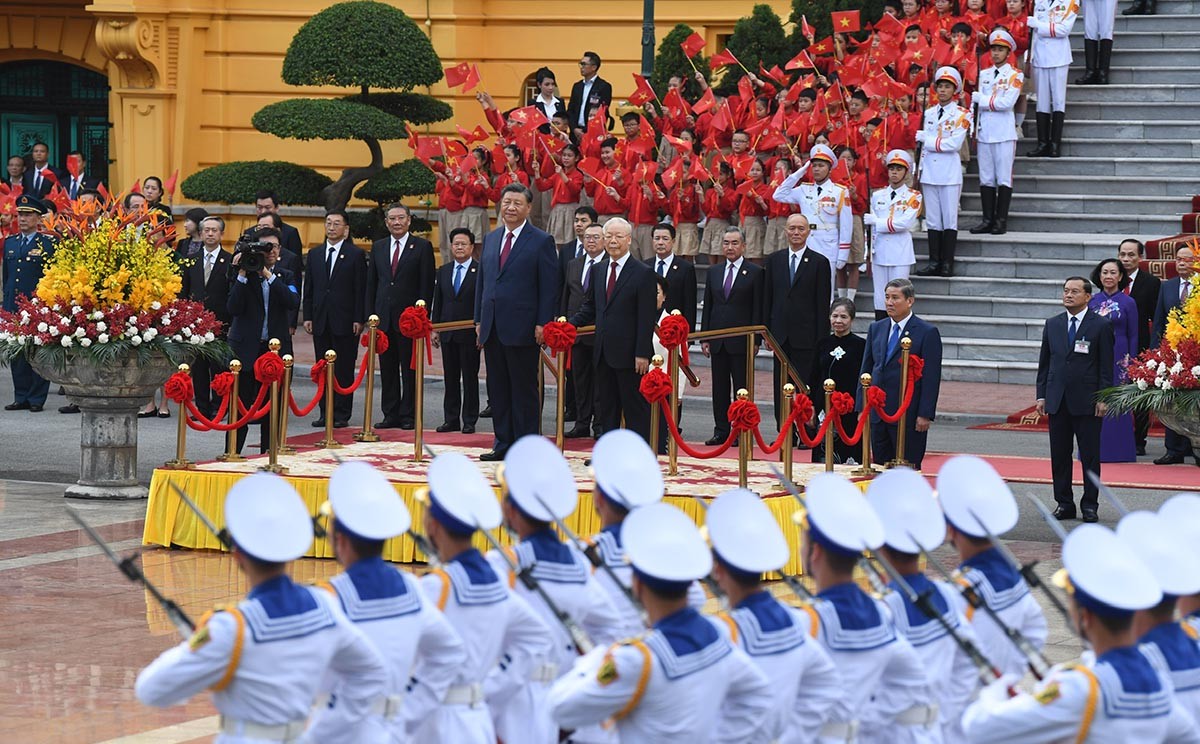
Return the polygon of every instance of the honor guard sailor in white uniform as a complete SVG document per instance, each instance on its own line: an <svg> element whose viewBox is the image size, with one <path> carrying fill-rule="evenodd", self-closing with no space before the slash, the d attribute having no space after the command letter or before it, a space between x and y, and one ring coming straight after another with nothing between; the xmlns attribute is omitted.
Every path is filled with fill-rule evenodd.
<svg viewBox="0 0 1200 744"><path fill-rule="evenodd" d="M1014 39L1005 28L996 28L989 36L989 51L993 66L979 73L979 88L972 95L972 104L978 120L976 134L980 181L980 191L983 220L969 230L973 234L1004 234L1007 230L1007 222L1012 193L1012 175L1016 143L1018 136L1013 109L1021 92L1024 81L1023 74L1008 64L1007 59L1016 46Z"/></svg>
<svg viewBox="0 0 1200 744"><path fill-rule="evenodd" d="M378 649L388 669L389 680L385 695L373 706L372 715L363 731L355 732L324 724L331 716L335 723L342 698L341 688L347 681L335 677L329 687L329 701L314 712L312 731L321 733L314 741L354 744L409 742L411 730L436 711L467 657L463 641L432 601L424 597L415 577L385 562L381 557L385 540L405 534L411 526L410 513L390 482L372 466L363 462L346 462L338 467L329 479L329 506L332 514L330 535L335 557L345 570L318 585L336 597L344 612Z"/></svg>
<svg viewBox="0 0 1200 744"><path fill-rule="evenodd" d="M792 744L813 742L832 707L842 694L843 682L826 651L809 636L813 629L808 614L779 602L761 583L764 572L782 570L789 557L788 545L776 521L759 496L742 488L725 492L712 502L706 514L706 528L713 550L714 578L729 598L731 609L720 614L713 622L737 646L744 650L768 678L774 701L766 734L769 741Z"/></svg>
<svg viewBox="0 0 1200 744"><path fill-rule="evenodd" d="M930 263L917 272L918 276L952 276L957 240L959 203L963 181L963 170L959 153L971 127L970 113L954 101L962 90L962 79L957 69L948 66L937 69L933 83L936 99L924 113L922 129L915 134L921 150L919 179L924 202Z"/></svg>
<svg viewBox="0 0 1200 744"><path fill-rule="evenodd" d="M709 620L687 605L688 586L711 571L712 555L692 520L677 508L660 502L635 509L622 523L622 540L634 569L633 592L646 609L653 627L647 633L607 647L599 647L577 661L572 671L554 684L548 699L553 717L563 729L574 729L612 719L623 743L687 744L761 742L770 740L765 731L773 702L766 677L741 650L731 645Z"/></svg>
<svg viewBox="0 0 1200 744"><path fill-rule="evenodd" d="M960 638L977 645L975 635L964 614L966 605L957 588L942 581L930 580L920 569L921 553L931 551L942 545L946 532L945 520L926 478L908 468L897 468L880 473L868 487L867 498L881 519L885 530L885 543L880 552L917 594L927 594L934 609ZM948 744L964 741L959 718L978 688L978 676L974 664L942 623L927 615L892 583L883 598L892 612L897 628L911 643L927 673L938 709L942 740ZM879 694L885 698L890 692L885 688ZM896 733L901 736L904 730L896 728Z"/></svg>
<svg viewBox="0 0 1200 744"><path fill-rule="evenodd" d="M1178 597L1200 592L1200 554L1186 543L1181 532L1160 515L1145 511L1136 511L1123 516L1115 532L1147 566L1155 576L1163 593L1163 600L1154 607L1138 611L1133 622L1139 649L1167 679L1176 698L1195 720L1200 721L1200 645L1197 641L1198 636L1186 623L1174 620Z"/></svg>
<svg viewBox="0 0 1200 744"><path fill-rule="evenodd" d="M224 503L225 525L234 544L233 558L252 588L244 600L206 615L189 640L163 653L137 676L135 692L141 702L161 708L178 704L207 689L213 690L213 702L220 714L217 744L259 744L269 742L323 741L318 730L305 738L306 723L323 676L329 670L343 678L338 708L324 722L340 731L357 733L368 730L364 723L386 691L387 671L377 650L345 616L334 598L321 589L296 585L287 574L288 564L304 555L313 542L312 520L295 489L276 474L260 473L244 477L233 486Z"/></svg>
<svg viewBox="0 0 1200 744"><path fill-rule="evenodd" d="M567 673L579 654L571 636L542 598L517 579L508 561L527 571L553 601L557 609L567 614L595 645L607 645L620 639L621 621L606 592L593 577L588 560L560 540L554 528L554 519L566 519L578 505L578 491L570 467L552 442L539 434L522 437L509 449L497 478L505 492L501 508L506 526L521 540L516 546L504 548L508 560L491 550L487 555L489 563L542 618L549 631L552 646L539 661L523 690L492 712L501 741L558 744L559 728L550 718L544 699L551 684L560 676ZM611 741L611 737L597 727L592 731L576 731L573 741Z"/></svg>
<svg viewBox="0 0 1200 744"><path fill-rule="evenodd" d="M809 222L811 230L806 246L820 253L829 260L831 272L831 287L836 286L836 272L845 267L850 255L853 226L853 218L848 189L829 180L829 173L838 160L832 149L824 144L817 144L811 149L808 162L790 175L777 187L772 197L776 202L797 204ZM798 183L807 174L811 174L813 183Z"/></svg>
<svg viewBox="0 0 1200 744"><path fill-rule="evenodd" d="M469 744L495 744L497 738L489 707L499 708L524 689L534 669L550 650L550 630L535 611L509 588L509 584L471 543L476 530L493 530L501 525L501 509L493 491L475 463L460 453L452 452L437 456L429 466L424 528L443 565L420 578L425 595L439 607L464 641L468 655L437 711L419 726L413 737L416 742L451 742Z"/></svg>
<svg viewBox="0 0 1200 744"><path fill-rule="evenodd" d="M1004 624L1019 631L1040 652L1047 636L1047 624L1043 612L1020 574L990 542L987 533L1000 537L1017 524L1018 514L1016 503L1007 485L986 460L970 455L960 455L950 459L940 469L937 479L938 496L949 527L949 539L958 552L961 562L958 572L961 583L972 586L979 596L1000 618ZM967 616L976 631L982 653L1004 674L1024 674L1028 661L987 612L974 612L968 607Z"/></svg>
<svg viewBox="0 0 1200 744"><path fill-rule="evenodd" d="M863 218L865 224L873 230L871 261L875 316L876 321L886 316L885 303L885 289L888 282L898 278L909 278L911 267L915 262L912 235L922 211L923 198L920 192L909 188L905 183L913 165L911 156L904 150L889 151L886 158L888 185L873 192L869 211Z"/></svg>
<svg viewBox="0 0 1200 744"><path fill-rule="evenodd" d="M1069 38L1079 10L1078 0L1035 0L1033 15L1027 18L1032 48L1031 59L1037 98L1036 113L1038 146L1025 154L1031 157L1059 157L1065 116L1065 100L1068 70L1073 58Z"/></svg>
<svg viewBox="0 0 1200 744"><path fill-rule="evenodd" d="M1064 582L1076 630L1095 652L1095 663L1057 665L1031 694L1019 693L1010 699L1008 691L1018 678L1009 675L985 688L964 714L963 723L969 741L975 744L1007 743L1076 742L1083 744L1129 744L1135 742L1193 743L1200 741L1196 723L1174 698L1168 685L1137 647L1133 629L1134 612L1154 607L1163 597L1152 572L1110 529L1097 524L1083 524L1068 535L1063 546Z"/></svg>
<svg viewBox="0 0 1200 744"><path fill-rule="evenodd" d="M918 728L930 735L941 733L936 728L937 710L930 698L930 683L911 644L898 632L886 604L863 591L854 580L854 571L864 550L876 550L884 543L884 526L857 487L838 474L820 473L807 484L806 507L792 517L801 526L805 571L817 582L817 599L810 607L817 640L825 647L842 677L845 689L817 740L825 744L837 742L893 742L896 727L913 728L912 735L919 736ZM859 716L878 729L859 734ZM884 689L891 693L887 700L879 697Z"/></svg>
<svg viewBox="0 0 1200 744"><path fill-rule="evenodd" d="M1179 493L1166 501L1159 509L1158 514L1164 518L1187 546L1200 556L1200 495L1192 493ZM1183 626L1190 636L1200 640L1200 591L1178 597L1177 603Z"/></svg>
<svg viewBox="0 0 1200 744"><path fill-rule="evenodd" d="M593 574L606 592L621 618L619 637L634 636L646 630L640 610L630 601L626 593L632 585L633 569L629 562L621 540L621 525L630 512L648 504L660 502L664 494L662 471L657 459L644 439L630 430L618 429L604 434L596 443L591 456L595 482L593 502L602 525L602 530L590 539L599 557L607 566L609 570L595 569ZM706 603L706 595L699 583L693 581L688 594L689 605L700 611ZM621 586L613 581L614 575Z"/></svg>

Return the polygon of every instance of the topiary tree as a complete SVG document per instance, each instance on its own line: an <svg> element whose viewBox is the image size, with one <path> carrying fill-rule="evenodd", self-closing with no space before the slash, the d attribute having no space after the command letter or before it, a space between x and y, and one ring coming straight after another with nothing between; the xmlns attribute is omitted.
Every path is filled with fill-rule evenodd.
<svg viewBox="0 0 1200 744"><path fill-rule="evenodd" d="M774 65L783 66L791 57L789 43L780 18L769 5L759 4L754 6L751 14L738 20L726 46L747 69L757 73L759 62L768 70ZM716 89L717 94L728 95L736 91L738 82L745 74L741 67L728 64L720 84Z"/></svg>
<svg viewBox="0 0 1200 744"><path fill-rule="evenodd" d="M433 85L444 77L440 60L423 31L401 10L375 0L354 0L333 5L309 19L295 34L284 59L281 79L294 86L333 86L357 88L356 93L338 98L295 98L267 105L251 117L255 129L287 139L322 140L359 139L366 145L372 158L366 166L346 168L338 179L322 186L317 203L327 209L344 209L356 187L385 171L380 141L406 138L406 123L426 124L451 118L451 107L429 96L412 92L413 87ZM239 181L255 178L282 191L286 181L269 182L253 174L244 164L220 174ZM433 181L428 179L391 180L393 187L404 189ZM433 190L391 190L388 201ZM190 196L186 183L214 169L207 169L184 181L184 194Z"/></svg>
<svg viewBox="0 0 1200 744"><path fill-rule="evenodd" d="M399 201L406 195L433 193L437 181L430 170L417 159L407 159L386 168L359 187L355 193L356 198L375 202L377 206L356 219L352 214L351 229L355 237L368 238L374 240L387 234L384 212L387 205ZM409 229L415 233L428 232L431 228L428 222L415 215Z"/></svg>
<svg viewBox="0 0 1200 744"><path fill-rule="evenodd" d="M678 23L662 40L655 58L653 71L650 80L651 85L660 98L667 92L669 77L680 75L686 82L683 92L684 98L691 102L698 99L702 92L695 80L692 64L703 74L706 80L711 80L711 75L708 64L708 58L701 53L689 62L680 45L695 32L688 24Z"/></svg>
<svg viewBox="0 0 1200 744"><path fill-rule="evenodd" d="M200 201L230 203L254 203L256 192L268 184L278 193L282 202L290 204L313 205L323 205L322 192L333 180L311 168L283 161L235 161L210 167L192 174L181 183L181 190L186 197Z"/></svg>
<svg viewBox="0 0 1200 744"><path fill-rule="evenodd" d="M801 34L801 17L805 16L815 32L815 37L818 41L828 37L833 33L831 12L860 9L863 27L882 16L883 0L793 0L789 21L793 26L789 41L795 53L807 46L808 42ZM855 38L864 35L855 33Z"/></svg>

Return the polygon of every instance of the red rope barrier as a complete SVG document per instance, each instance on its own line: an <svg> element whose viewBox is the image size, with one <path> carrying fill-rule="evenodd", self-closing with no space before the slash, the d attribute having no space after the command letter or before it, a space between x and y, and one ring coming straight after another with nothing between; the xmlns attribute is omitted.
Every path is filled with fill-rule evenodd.
<svg viewBox="0 0 1200 744"><path fill-rule="evenodd" d="M398 324L399 331L404 336L414 341L421 339L425 340L425 348L428 364L433 365L431 339L432 325L425 307L412 306L406 309L401 313ZM410 368L415 370L417 366L417 347L415 343L410 361Z"/></svg>
<svg viewBox="0 0 1200 744"><path fill-rule="evenodd" d="M368 360L365 355L361 362L359 370L354 381L350 386L342 387L334 377L334 391L339 394L344 395L348 395L354 393L361 385L364 380L368 364ZM310 376L313 381L320 386L324 386L325 372L327 362L323 359L318 359L311 368Z"/></svg>
<svg viewBox="0 0 1200 744"><path fill-rule="evenodd" d="M302 418L310 414L319 404L324 395L325 382L324 375L316 378L317 390L311 402L303 408L299 408L296 403L291 391L287 391L288 401L288 405L293 414ZM323 366L325 362L323 359L319 361Z"/></svg>
<svg viewBox="0 0 1200 744"><path fill-rule="evenodd" d="M186 406L190 416L187 423L190 428L197 431L206 431L213 430L226 432L240 428L268 413L270 409L270 402L265 399L269 390L269 386L261 385L256 398L249 410L246 410L239 399L239 409L242 413L242 417L231 424L222 424L217 420L227 408L228 394L223 400L217 416L213 419L209 419L195 407L193 400L187 400Z"/></svg>
<svg viewBox="0 0 1200 744"><path fill-rule="evenodd" d="M375 329L375 349L377 354L383 354L388 350L390 342L385 332L381 330ZM370 336L368 332L363 333L360 340L361 347L369 348L369 340Z"/></svg>
<svg viewBox="0 0 1200 744"><path fill-rule="evenodd" d="M565 353L565 369L571 369L571 350L577 339L577 329L569 323L562 321L550 321L543 326L543 340L546 345L555 356L560 353Z"/></svg>

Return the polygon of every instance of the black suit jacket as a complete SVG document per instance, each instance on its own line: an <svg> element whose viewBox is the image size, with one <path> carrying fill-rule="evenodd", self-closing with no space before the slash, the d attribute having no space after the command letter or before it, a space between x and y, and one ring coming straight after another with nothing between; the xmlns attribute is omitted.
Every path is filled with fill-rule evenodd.
<svg viewBox="0 0 1200 744"><path fill-rule="evenodd" d="M580 79L574 83L567 107L569 126L573 129L579 127L581 113L586 116L588 106L584 105L583 99L584 81ZM593 103L600 103L606 110L612 99L612 87L610 83L597 75L592 85L589 96L589 101Z"/></svg>
<svg viewBox="0 0 1200 744"><path fill-rule="evenodd" d="M799 261L794 281L790 276L791 249L773 252L766 260L764 287L764 315L767 327L778 342L796 349L812 350L829 334L829 309L831 301L830 270L828 259L812 249L805 249Z"/></svg>
<svg viewBox="0 0 1200 744"><path fill-rule="evenodd" d="M414 305L419 299L431 304L434 296L435 272L435 258L434 249L430 241L410 233L400 257L395 275L391 271L391 253L394 239L390 236L375 241L372 246L367 281L367 304L369 311L380 316L380 329L389 333L397 332L399 317L403 310Z"/></svg>
<svg viewBox="0 0 1200 744"><path fill-rule="evenodd" d="M589 257L585 254L568 262L564 275L563 282L562 300L559 311L560 315L569 318L573 317L583 305L586 297L582 281L583 273ZM606 254L602 253L597 258L591 269L593 276L590 281L595 281L595 270L599 267L606 277L608 259ZM594 345L595 340L593 335L578 336L577 342L590 346Z"/></svg>
<svg viewBox="0 0 1200 744"><path fill-rule="evenodd" d="M559 293L555 300L556 308L562 304L563 293L565 292L565 283L568 265L575 258L576 240L557 245L558 253L559 283Z"/></svg>
<svg viewBox="0 0 1200 744"><path fill-rule="evenodd" d="M228 336L228 342L234 354L252 374L252 367L258 356L264 313L263 300L260 287L260 279L256 276L248 277L245 283L237 281L238 272L232 271L233 280L230 287L227 308L232 318ZM279 354L290 354L293 350L290 332L290 321L300 304L299 287L293 274L276 263L275 279L269 287L269 305L267 309L267 339L278 338L282 344Z"/></svg>
<svg viewBox="0 0 1200 744"><path fill-rule="evenodd" d="M227 328L231 320L228 304L231 276L231 257L225 250L219 250L207 283L204 282L204 253L188 258L189 265L183 270L181 297L203 303L206 309L211 310Z"/></svg>
<svg viewBox="0 0 1200 744"><path fill-rule="evenodd" d="M1160 343L1166 329L1168 315L1170 311L1180 305L1181 277L1177 277L1161 282L1160 288L1153 315L1152 344L1156 346Z"/></svg>
<svg viewBox="0 0 1200 744"><path fill-rule="evenodd" d="M23 192L42 198L48 195L56 182L44 176L42 180L41 189L36 191L33 186L35 169L31 166L26 169L22 179ZM47 169L53 173L58 183L63 184L69 176L66 172L48 165Z"/></svg>
<svg viewBox="0 0 1200 744"><path fill-rule="evenodd" d="M286 223L281 222L280 233L281 233L280 240L282 248L290 251L298 257L304 255L304 249L303 242L297 228Z"/></svg>
<svg viewBox="0 0 1200 744"><path fill-rule="evenodd" d="M323 245L312 248L308 253L303 284L303 297L304 319L313 323L313 333L345 336L354 334L353 324L366 322L366 295L367 267L365 253L347 239L341 245L332 275L329 268L327 246Z"/></svg>
<svg viewBox="0 0 1200 744"><path fill-rule="evenodd" d="M633 369L637 356L649 360L653 355L653 333L658 314L656 299L656 283L653 272L630 254L619 272L611 298L608 297L606 283L610 265L593 266L589 289L580 308L569 320L576 326L596 325L594 363L598 366L602 360L614 369Z"/></svg>
<svg viewBox="0 0 1200 744"><path fill-rule="evenodd" d="M437 282L434 294L431 320L436 323L454 321L473 320L476 289L476 279L479 267L477 261L472 260L470 266L464 270L459 291L455 293L453 284L456 261L452 260L440 266L437 272ZM475 343L475 331L471 329L440 332L440 338L442 343Z"/></svg>
<svg viewBox="0 0 1200 744"><path fill-rule="evenodd" d="M922 376L915 385L907 424L911 429L917 417L934 420L940 389L940 373L943 353L940 333L936 327L913 314L904 326L900 336L911 339L910 355L921 357L924 364ZM860 373L871 373L873 385L883 388L887 395L886 412L890 415L895 413L902 401L899 395L901 372L901 354L899 343L890 356L887 352L892 323L891 318L884 318L869 325ZM871 417L874 424L881 421L874 412ZM858 396L858 404L863 405L861 387Z"/></svg>
<svg viewBox="0 0 1200 744"><path fill-rule="evenodd" d="M100 178L84 172L78 191L75 198L84 191L90 189L94 190L98 188L102 182ZM68 171L63 174L61 185L64 191L70 196L70 189L73 178Z"/></svg>
<svg viewBox="0 0 1200 744"><path fill-rule="evenodd" d="M726 260L709 268L706 279L702 320L702 330L717 330L746 325L760 325L762 320L764 273L762 268L744 259L735 277L728 300L724 295L723 286L728 264ZM747 353L745 335L729 338L715 338L708 342L712 351L725 351L738 354Z"/></svg>
<svg viewBox="0 0 1200 744"><path fill-rule="evenodd" d="M1073 416L1090 415L1094 412L1097 392L1113 385L1114 330L1109 320L1090 310L1085 315L1076 332L1076 342L1086 339L1090 344L1089 353L1076 353L1073 347L1068 347L1068 320L1066 312L1048 319L1044 325L1036 382L1036 397L1045 400L1045 409L1048 414L1066 413Z"/></svg>
<svg viewBox="0 0 1200 744"><path fill-rule="evenodd" d="M1129 294L1136 304L1138 313L1138 352L1149 347L1152 335L1153 319L1161 285L1161 280L1143 269L1138 272Z"/></svg>
<svg viewBox="0 0 1200 744"><path fill-rule="evenodd" d="M696 331L697 295L697 281L694 263L675 255L666 273L666 278L668 285L663 310L669 313L674 310L679 310L688 323L690 330ZM658 257L653 257L646 260L646 264L657 274Z"/></svg>

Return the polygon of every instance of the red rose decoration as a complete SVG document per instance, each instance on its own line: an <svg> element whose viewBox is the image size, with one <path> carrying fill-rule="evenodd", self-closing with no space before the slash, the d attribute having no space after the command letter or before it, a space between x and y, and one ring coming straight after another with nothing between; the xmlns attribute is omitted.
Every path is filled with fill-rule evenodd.
<svg viewBox="0 0 1200 744"><path fill-rule="evenodd" d="M386 333L377 329L375 332L375 350L377 354L383 354L389 349L389 341ZM369 333L363 333L360 343L365 348L369 348Z"/></svg>
<svg viewBox="0 0 1200 744"><path fill-rule="evenodd" d="M178 404L183 404L184 402L192 399L194 392L193 383L189 374L181 371L177 371L170 376L163 386L164 395L169 399Z"/></svg>
<svg viewBox="0 0 1200 744"><path fill-rule="evenodd" d="M728 411L728 417L732 431L739 433L757 429L761 420L761 415L755 403L749 400L735 400L730 405Z"/></svg>
<svg viewBox="0 0 1200 744"><path fill-rule="evenodd" d="M807 396L798 396L794 399L793 408L793 420L800 425L804 425L813 417L814 409L812 402Z"/></svg>
<svg viewBox="0 0 1200 744"><path fill-rule="evenodd" d="M324 378L327 365L326 360L322 358L315 361L315 362L310 369L310 378L314 384L320 384L320 381Z"/></svg>
<svg viewBox="0 0 1200 744"><path fill-rule="evenodd" d="M211 384L211 388L218 396L223 397L231 394L235 377L231 372L221 372L214 376Z"/></svg>
<svg viewBox="0 0 1200 744"><path fill-rule="evenodd" d="M268 384L282 380L285 368L282 360L279 355L268 351L260 356L254 363L254 374L256 379L263 384Z"/></svg>
<svg viewBox="0 0 1200 744"><path fill-rule="evenodd" d="M868 407L874 409L883 410L887 400L886 392L881 388L872 384L866 391L866 402Z"/></svg>
<svg viewBox="0 0 1200 744"><path fill-rule="evenodd" d="M848 393L842 392L833 392L831 399L831 411L838 416L842 416L853 412L855 405L855 398Z"/></svg>
<svg viewBox="0 0 1200 744"><path fill-rule="evenodd" d="M424 344L428 363L432 365L432 346L430 342L430 335L432 331L432 325L425 307L412 306L404 310L399 317L398 328L402 335L412 340L423 339L427 342ZM414 343L410 367L415 370L417 361L417 347Z"/></svg>
<svg viewBox="0 0 1200 744"><path fill-rule="evenodd" d="M575 343L577 336L577 328L566 321L550 321L543 326L543 340L553 353L568 352Z"/></svg>
<svg viewBox="0 0 1200 744"><path fill-rule="evenodd" d="M684 365L690 364L687 348L687 341L690 330L687 320L681 315L667 315L658 325L658 337L663 346L669 349L679 348Z"/></svg>
<svg viewBox="0 0 1200 744"><path fill-rule="evenodd" d="M670 378L661 368L653 368L642 377L639 386L639 391L651 405L656 405L670 396L672 385Z"/></svg>
<svg viewBox="0 0 1200 744"><path fill-rule="evenodd" d="M908 372L910 383L914 383L922 378L924 362L922 358L914 355L910 355L908 361Z"/></svg>

